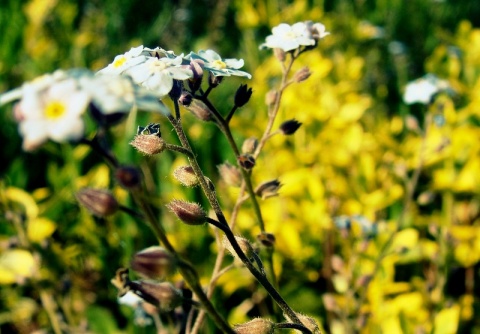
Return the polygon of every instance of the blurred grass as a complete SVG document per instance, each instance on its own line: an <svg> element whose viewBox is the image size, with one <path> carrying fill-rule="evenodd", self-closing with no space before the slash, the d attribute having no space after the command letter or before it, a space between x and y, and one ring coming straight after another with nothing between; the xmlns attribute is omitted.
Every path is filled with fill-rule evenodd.
<svg viewBox="0 0 480 334"><path fill-rule="evenodd" d="M238 144L247 137L260 135L266 121L264 94L278 83L279 67L268 51L257 50L272 27L280 23L310 20L323 22L332 35L322 41L319 48L301 58L297 67L309 66L313 73L309 80L287 91L277 123L294 117L304 124L292 138L273 138L261 156L254 173L255 183L278 177L284 185L280 197L261 202L268 230L277 236L275 263L282 292L295 309L316 317L330 333L351 333L358 327L363 333L480 333L479 313L480 209L480 129L480 101L478 97L480 66L480 3L473 1L385 1L272 1L86 1L46 0L22 1L8 0L0 2L0 92L16 87L24 81L59 68L84 67L99 69L134 45L159 46L179 53L211 48L225 56L245 59L246 70L253 74L254 97L232 122ZM54 222L56 231L33 247L42 260L40 286L53 292L68 323L81 328L87 318L92 331L106 333L139 333L132 325L132 311L116 304L115 291L109 282L118 267L127 265L132 254L156 242L146 226L120 214L109 220L95 219L77 205L72 194L83 186L111 187L122 202L128 201L126 193L115 185L98 156L83 147L60 146L50 143L36 153L22 153L11 106L2 107L0 124L2 200L18 212L30 209ZM410 124L415 119L421 128L427 111L417 106L408 107L400 101L405 84L429 71L449 80L458 95L440 97L428 112L446 117L444 126L431 125L425 140L424 164L402 232L395 229L405 207L406 184L418 164L422 137ZM141 163L142 170L159 188L152 188L153 199L161 207L174 197L202 201L197 190L184 190L171 178L171 171L185 160L166 153L156 160L142 158L126 145L137 126L154 120L167 129L165 121L139 113L117 128L114 149L123 162ZM5 284L0 287L0 330L7 332L29 333L50 326L33 284ZM195 264L205 281L213 265L214 235L208 228L179 226L171 216L160 212L176 246ZM241 302L257 289L251 277L238 268L223 277L215 299L233 324L263 313L258 307L245 310ZM217 183L216 165L228 159L233 164L235 158L212 124L200 124L187 114L185 124L206 173ZM350 233L334 227L334 217L360 215L376 226L377 234L367 238L356 221ZM212 93L221 110L228 110L240 80L234 79ZM4 218L0 227L2 256L16 246L16 231ZM259 232L247 207L239 216L238 233L253 238ZM237 193L220 183L219 192L228 214ZM384 244L394 232L391 252L376 269L375 262ZM8 195L7 186L26 190L27 195Z"/></svg>

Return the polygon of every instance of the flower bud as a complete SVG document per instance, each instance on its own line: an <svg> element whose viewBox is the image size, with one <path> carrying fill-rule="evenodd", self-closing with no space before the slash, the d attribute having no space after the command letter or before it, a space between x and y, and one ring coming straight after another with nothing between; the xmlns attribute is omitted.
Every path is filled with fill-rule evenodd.
<svg viewBox="0 0 480 334"><path fill-rule="evenodd" d="M196 203L192 203L180 200L172 200L167 206L170 210L172 212L183 222L189 225L200 225L205 223L207 217L206 212L202 209L200 205Z"/></svg>
<svg viewBox="0 0 480 334"><path fill-rule="evenodd" d="M254 157L248 154L241 154L237 159L238 162L241 167L248 171L249 170L251 170L255 165L255 161Z"/></svg>
<svg viewBox="0 0 480 334"><path fill-rule="evenodd" d="M174 272L175 268L175 259L167 250L159 246L152 246L141 251L135 254L131 262L131 268L144 278L149 279L163 279Z"/></svg>
<svg viewBox="0 0 480 334"><path fill-rule="evenodd" d="M254 250L250 242L246 239L242 237L235 236L235 240L236 240L240 248L243 252L248 258L251 258L254 252ZM223 244L226 249L236 258L238 258L238 256L235 250L226 236L224 236L223 240Z"/></svg>
<svg viewBox="0 0 480 334"><path fill-rule="evenodd" d="M224 77L222 76L216 76L209 72L209 76L208 80L209 84L210 87L214 88L221 84L221 81L222 83Z"/></svg>
<svg viewBox="0 0 480 334"><path fill-rule="evenodd" d="M228 163L225 163L218 166L217 167L219 171L221 177L226 184L230 186L236 187L240 187L242 181L242 177L241 173L238 168Z"/></svg>
<svg viewBox="0 0 480 334"><path fill-rule="evenodd" d="M177 100L181 96L183 89L183 82L179 80L175 80L174 78L172 88L169 93L170 98L173 100Z"/></svg>
<svg viewBox="0 0 480 334"><path fill-rule="evenodd" d="M148 135L144 135L135 135L133 140L129 144L140 152L146 155L155 155L161 153L166 147L164 139L154 134Z"/></svg>
<svg viewBox="0 0 480 334"><path fill-rule="evenodd" d="M257 235L257 239L263 246L268 247L273 247L275 243L276 239L273 233L262 232L261 234Z"/></svg>
<svg viewBox="0 0 480 334"><path fill-rule="evenodd" d="M246 85L240 85L235 94L234 102L236 107L241 107L245 105L250 100L252 93L252 88L248 88L248 86Z"/></svg>
<svg viewBox="0 0 480 334"><path fill-rule="evenodd" d="M194 172L193 168L190 166L183 166L176 168L173 174L176 180L177 180L183 185L189 187L193 187L198 185L199 181L197 177Z"/></svg>
<svg viewBox="0 0 480 334"><path fill-rule="evenodd" d="M257 318L247 322L239 325L235 325L234 329L235 333L240 334L273 334L275 328L273 322L269 320L261 318Z"/></svg>
<svg viewBox="0 0 480 334"><path fill-rule="evenodd" d="M309 68L307 67L303 67L294 74L293 79L294 82L298 83L302 82L306 80L310 77L311 73Z"/></svg>
<svg viewBox="0 0 480 334"><path fill-rule="evenodd" d="M256 138L252 137L249 138L248 138L243 142L242 149L242 153L247 154L254 154L255 151L258 145L258 141Z"/></svg>
<svg viewBox="0 0 480 334"><path fill-rule="evenodd" d="M186 107L190 106L191 103L193 99L193 97L191 93L185 91L185 92L182 93L178 100L178 101L182 106Z"/></svg>
<svg viewBox="0 0 480 334"><path fill-rule="evenodd" d="M280 62L281 62L285 61L286 55L285 51L283 49L279 48L275 48L273 49L274 55Z"/></svg>
<svg viewBox="0 0 480 334"><path fill-rule="evenodd" d="M280 188L282 186L278 179L268 181L261 184L255 189L255 194L263 199L266 199L270 197L277 196Z"/></svg>
<svg viewBox="0 0 480 334"><path fill-rule="evenodd" d="M274 105L278 97L278 93L276 90L272 90L268 92L265 97L265 104L270 107Z"/></svg>
<svg viewBox="0 0 480 334"><path fill-rule="evenodd" d="M195 116L199 119L203 121L210 121L212 117L212 113L210 109L201 101L196 99L193 99L189 105L190 106L186 106L187 111L188 110Z"/></svg>
<svg viewBox="0 0 480 334"><path fill-rule="evenodd" d="M295 133L302 124L302 123L294 119L290 120L289 120L282 123L279 128L281 132L285 135L291 135Z"/></svg>
<svg viewBox="0 0 480 334"><path fill-rule="evenodd" d="M175 288L171 283L167 282L157 283L141 281L134 281L129 284L132 291L143 299L147 302L156 306L161 310L159 311L168 312L183 304L183 297L181 291Z"/></svg>
<svg viewBox="0 0 480 334"><path fill-rule="evenodd" d="M109 191L89 188L85 188L76 193L76 198L80 204L88 210L94 215L98 217L106 217L113 214L118 211L119 205L117 201Z"/></svg>
<svg viewBox="0 0 480 334"><path fill-rule="evenodd" d="M298 318L304 326L312 332L312 334L321 334L320 328L319 327L316 321L312 318L305 315L299 313L295 313ZM285 318L289 320L289 321L293 321L287 316L289 315L284 314Z"/></svg>
<svg viewBox="0 0 480 334"><path fill-rule="evenodd" d="M115 173L115 177L121 186L127 189L134 188L140 186L141 180L141 174L139 170L135 167L131 166L121 166L116 169Z"/></svg>

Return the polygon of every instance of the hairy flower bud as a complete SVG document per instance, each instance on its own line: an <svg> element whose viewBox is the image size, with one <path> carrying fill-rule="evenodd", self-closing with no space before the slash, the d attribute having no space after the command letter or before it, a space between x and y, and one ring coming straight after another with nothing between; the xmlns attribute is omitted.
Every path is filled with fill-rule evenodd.
<svg viewBox="0 0 480 334"><path fill-rule="evenodd" d="M135 254L131 262L131 268L143 277L149 279L162 279L174 272L175 268L175 259L167 250L159 246L152 246L141 251Z"/></svg>
<svg viewBox="0 0 480 334"><path fill-rule="evenodd" d="M164 139L154 134L146 135L141 134L139 135L135 135L133 140L129 144L140 152L146 155L155 155L161 153L166 147Z"/></svg>
<svg viewBox="0 0 480 334"><path fill-rule="evenodd" d="M282 185L278 179L277 179L269 181L265 182L264 182L258 186L255 190L255 194L263 199L266 199L270 197L277 196L278 192Z"/></svg>
<svg viewBox="0 0 480 334"><path fill-rule="evenodd" d="M278 97L278 93L276 90L272 90L268 92L265 97L265 104L270 107L274 105Z"/></svg>
<svg viewBox="0 0 480 334"><path fill-rule="evenodd" d="M252 93L252 88L248 88L248 86L246 85L240 85L235 94L234 100L236 108L237 107L241 107L245 105L250 100Z"/></svg>
<svg viewBox="0 0 480 334"><path fill-rule="evenodd" d="M321 334L320 328L319 327L316 321L312 318L305 315L299 313L295 313L295 314L304 326L312 332L312 334ZM284 314L285 318L289 320L289 321L293 321L287 316L289 315Z"/></svg>
<svg viewBox="0 0 480 334"><path fill-rule="evenodd" d="M254 250L250 242L246 239L245 238L236 236L235 239L237 242L240 248L243 252L248 258L251 258L254 252ZM233 256L238 259L238 256L235 250L226 236L224 236L223 240L223 244L224 246L231 254Z"/></svg>
<svg viewBox="0 0 480 334"><path fill-rule="evenodd" d="M118 211L119 205L117 201L109 191L89 188L85 188L76 193L76 198L80 204L88 210L94 215L98 217L105 217L113 214Z"/></svg>
<svg viewBox="0 0 480 334"><path fill-rule="evenodd" d="M199 181L197 177L194 172L193 168L190 166L181 166L177 168L176 168L173 173L175 179L179 181L182 185L189 187L193 187L198 185Z"/></svg>
<svg viewBox="0 0 480 334"><path fill-rule="evenodd" d="M119 166L115 171L115 178L119 183L121 186L127 189L135 188L139 186L140 186L141 180L141 172L136 167L130 166Z"/></svg>
<svg viewBox="0 0 480 334"><path fill-rule="evenodd" d="M172 212L183 222L189 225L200 225L205 223L207 215L205 211L201 207L198 203L192 203L181 200L172 200L167 206L170 210Z"/></svg>
<svg viewBox="0 0 480 334"><path fill-rule="evenodd" d="M241 173L238 168L228 163L225 163L218 166L217 167L219 171L221 177L226 184L230 186L236 187L240 187L242 179L242 177Z"/></svg>
<svg viewBox="0 0 480 334"><path fill-rule="evenodd" d="M255 165L255 161L254 157L248 154L241 154L237 159L238 162L241 167L248 171L249 170L251 170Z"/></svg>
<svg viewBox="0 0 480 334"><path fill-rule="evenodd" d="M136 294L147 302L156 306L163 312L168 312L179 306L183 304L183 299L182 292L174 287L171 283L167 282L157 283L141 281L134 281L129 284L131 291Z"/></svg>
<svg viewBox="0 0 480 334"><path fill-rule="evenodd" d="M309 68L307 67L303 67L294 74L293 79L294 82L298 83L302 82L306 80L311 76L311 72Z"/></svg>
<svg viewBox="0 0 480 334"><path fill-rule="evenodd" d="M196 99L193 99L189 105L190 106L186 106L187 111L188 110L195 116L199 119L203 121L210 121L212 117L212 113L210 109L201 101Z"/></svg>
<svg viewBox="0 0 480 334"><path fill-rule="evenodd" d="M273 334L275 328L273 322L269 320L261 318L257 318L247 322L239 325L235 325L234 329L235 333L240 334Z"/></svg>
<svg viewBox="0 0 480 334"><path fill-rule="evenodd" d="M256 138L252 137L250 137L245 140L242 145L242 153L247 154L254 154L255 151L258 145L258 141Z"/></svg>
<svg viewBox="0 0 480 334"><path fill-rule="evenodd" d="M302 124L302 123L294 119L290 120L289 120L282 123L279 128L281 132L285 135L291 135L295 133Z"/></svg>
<svg viewBox="0 0 480 334"><path fill-rule="evenodd" d="M268 247L273 247L275 243L276 239L273 233L263 232L261 234L257 235L257 239L263 246Z"/></svg>

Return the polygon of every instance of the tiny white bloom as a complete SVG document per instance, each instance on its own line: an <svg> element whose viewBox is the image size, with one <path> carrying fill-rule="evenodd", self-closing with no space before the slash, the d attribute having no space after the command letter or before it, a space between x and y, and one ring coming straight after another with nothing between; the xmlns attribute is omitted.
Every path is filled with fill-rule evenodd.
<svg viewBox="0 0 480 334"><path fill-rule="evenodd" d="M136 307L144 302L144 300L137 295L131 291L129 291L120 297L118 299L119 304L126 305L132 307Z"/></svg>
<svg viewBox="0 0 480 334"><path fill-rule="evenodd" d="M87 92L79 90L77 85L77 81L73 79L67 79L59 82L55 82L49 87L38 86L36 82L25 84L22 88L22 98L19 103L15 108L15 115L20 123L19 130L23 138L23 148L28 151L36 148L49 139L58 142L62 142L79 139L84 134L84 124L81 116L86 109L90 100L90 96Z"/></svg>
<svg viewBox="0 0 480 334"><path fill-rule="evenodd" d="M239 70L245 65L243 59L226 58L224 60L219 54L212 50L201 50L196 54L192 52L187 58L190 59L199 59L203 61L203 68L208 70L215 76L237 76L251 78L251 76L249 73Z"/></svg>
<svg viewBox="0 0 480 334"><path fill-rule="evenodd" d="M297 49L301 46L315 46L318 40L328 35L330 33L325 31L325 26L319 22L314 24L310 21L298 22L291 26L285 23L282 23L272 29L272 35L267 36L265 44L260 45L260 48L278 48L284 50L285 52Z"/></svg>
<svg viewBox="0 0 480 334"><path fill-rule="evenodd" d="M445 90L449 90L450 86L447 81L440 79L434 75L428 74L423 77L415 80L407 84L404 94L403 99L406 104L415 104L413 103L429 104L431 101L433 96L441 91Z"/></svg>
<svg viewBox="0 0 480 334"><path fill-rule="evenodd" d="M143 45L136 47L131 49L122 55L119 55L115 57L113 62L103 69L97 72L103 74L117 75L122 73L131 67L139 64L146 61L146 57ZM152 49L148 49L149 52Z"/></svg>

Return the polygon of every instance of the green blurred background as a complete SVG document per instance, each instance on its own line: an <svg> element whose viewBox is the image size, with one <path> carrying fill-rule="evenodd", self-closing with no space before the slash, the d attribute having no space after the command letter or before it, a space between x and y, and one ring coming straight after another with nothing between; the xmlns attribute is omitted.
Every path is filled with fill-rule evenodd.
<svg viewBox="0 0 480 334"><path fill-rule="evenodd" d="M281 197L262 202L268 229L277 236L276 264L282 293L293 307L316 318L328 332L402 333L480 333L479 287L480 233L479 221L480 115L480 2L464 0L264 1L242 0L223 1L43 0L26 1L4 0L0 4L0 92L15 88L25 81L54 70L81 67L99 70L132 46L161 47L179 54L211 48L225 57L244 58L246 71L252 74L253 99L232 122L237 143L250 136L259 137L267 121L263 95L278 83L279 66L269 51L257 49L276 24L310 20L322 22L332 34L296 64L312 68L312 78L286 94L278 122L296 117L304 125L293 139L276 138L267 147L253 175L256 183L278 177L284 185ZM32 252L41 259L42 267L37 282L4 282L0 287L0 331L7 333L27 333L50 327L37 288L52 292L69 327L64 332L126 333L154 333L153 327L139 328L133 325L133 311L116 303L116 291L109 282L118 267L127 265L133 253L156 243L146 225L119 214L108 220L94 219L77 205L72 194L83 186L111 188L124 203L129 203L125 192L116 186L101 159L86 148L49 143L35 153L23 153L10 106L3 106L0 121L2 209L37 210L37 217L47 217L56 230L43 240L32 239ZM444 98L432 107L445 118L446 125L433 128L427 137L427 154L411 209L406 215L407 233L396 232L394 227L404 207L405 181L412 175L417 163L421 136L411 129L411 120L423 124L425 109L417 105L409 107L401 102L406 83L428 72L449 80L457 95ZM160 208L174 197L204 202L197 190L181 188L171 177L172 169L186 161L166 152L158 159L145 159L128 146L137 126L152 121L160 122L167 140L176 141L164 120L151 115L137 114L114 130L114 150L122 162L140 164ZM237 193L220 182L216 166L225 161L235 162L234 156L215 127L185 116L186 128L206 174L218 185L227 215ZM206 284L215 258L214 234L210 228L180 226L171 216L158 209L176 246L197 268ZM243 303L258 287L247 273L238 269L222 278L214 301L232 324L263 314L262 308L254 305L245 311ZM345 240L334 226L333 216L362 215L380 228L373 240L352 232ZM376 256L389 233L398 233L398 247L405 251L394 258L387 258L365 292L358 280L371 276ZM229 110L236 87L245 81L231 78L212 94L220 110ZM17 231L3 214L0 230L2 253L16 247ZM247 203L239 218L238 233L253 239L258 232ZM25 195L10 195L11 188L25 190ZM215 332L210 323L204 333ZM363 259L354 257L359 252L367 254Z"/></svg>

